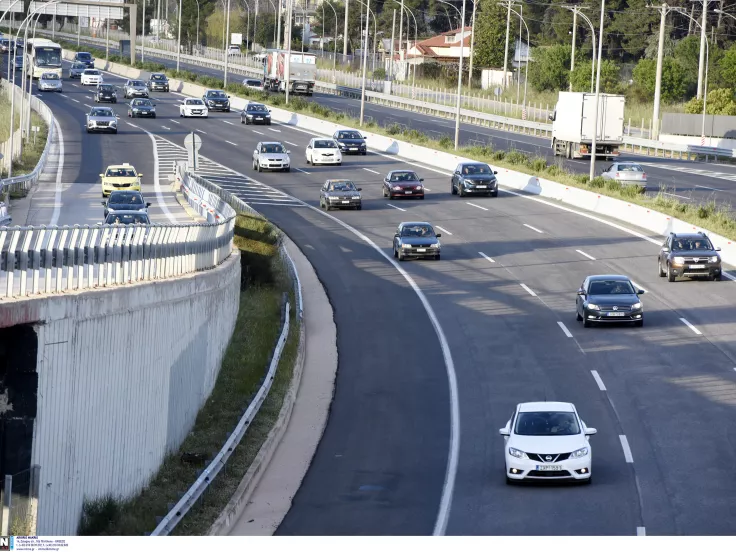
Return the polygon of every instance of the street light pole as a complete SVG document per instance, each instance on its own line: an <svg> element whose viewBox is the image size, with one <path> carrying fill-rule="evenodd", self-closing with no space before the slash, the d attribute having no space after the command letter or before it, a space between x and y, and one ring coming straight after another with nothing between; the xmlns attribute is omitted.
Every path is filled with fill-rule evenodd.
<svg viewBox="0 0 736 552"><path fill-rule="evenodd" d="M366 25L365 29L366 43L363 49L363 59L362 82L360 114L360 126L362 127L364 119L365 95L367 64L368 38L370 18L370 0L368 0L366 5L368 9L366 16Z"/></svg>
<svg viewBox="0 0 736 552"><path fill-rule="evenodd" d="M474 28L476 12L476 8L479 0L473 0L473 7L471 19L471 34L469 59L469 63L468 88L470 89L472 85L473 64L474 52Z"/></svg>
<svg viewBox="0 0 736 552"><path fill-rule="evenodd" d="M344 61L347 57L348 33L348 24L349 18L348 20L349 6L349 0L345 0L344 28L344 32L343 39L344 42L343 47L343 51Z"/></svg>
<svg viewBox="0 0 736 552"><path fill-rule="evenodd" d="M602 54L603 28L605 9L605 0L602 0L601 9L598 50L598 56L596 82L594 120L595 125L593 134L592 143L590 169L589 177L591 181L594 178L597 143L597 137L599 130L598 115L599 117L600 85L601 64Z"/></svg>
<svg viewBox="0 0 736 552"><path fill-rule="evenodd" d="M576 41L577 14L577 10L573 10L573 19L572 42L571 65L570 73L571 71L571 77L574 70L575 59ZM569 91L572 92L572 78L570 77L569 87Z"/></svg>
<svg viewBox="0 0 736 552"><path fill-rule="evenodd" d="M594 85L596 64L596 42L595 29L590 19L585 14L580 11L582 9L587 9L587 7L577 6L571 6L563 5L562 7L569 9L577 15L580 15L583 19L591 28L591 37L593 46L591 60L591 84L590 93L593 93L594 89Z"/></svg>
<svg viewBox="0 0 736 552"><path fill-rule="evenodd" d="M336 82L336 65L337 43L337 38L338 18L337 13L334 7L331 2L327 2L323 2L323 7L325 3L333 10L335 18L335 26L333 40L333 83ZM324 21L323 24L324 27Z"/></svg>
<svg viewBox="0 0 736 552"><path fill-rule="evenodd" d="M281 38L281 24L282 2L283 0L278 0L278 6L277 13L278 11L277 22L277 28L276 30L277 34L276 43L275 47L277 50L282 49Z"/></svg>
<svg viewBox="0 0 736 552"><path fill-rule="evenodd" d="M199 38L200 36L199 32L200 26L200 8L199 1L195 0L197 7L197 17L196 34L196 38L198 50L200 46L200 42Z"/></svg>
<svg viewBox="0 0 736 552"><path fill-rule="evenodd" d="M511 8L513 0L506 0L505 4L507 8L507 20L505 40L504 62L503 75L502 77L503 81L503 89L506 89L507 80L508 62L508 58L509 38L510 28Z"/></svg>
<svg viewBox="0 0 736 552"><path fill-rule="evenodd" d="M229 43L230 29L230 0L227 0L226 30L226 45ZM224 76L224 87L227 87L227 83L229 63L229 54L226 46L225 53Z"/></svg>
<svg viewBox="0 0 736 552"><path fill-rule="evenodd" d="M707 11L709 0L689 0L692 2L702 2L703 8L701 30L701 34L699 58L699 66L696 98L700 100L702 93L703 85L704 63L704 56L706 55L707 43L706 37L707 17ZM689 16L691 20L697 23L695 19Z"/></svg>
<svg viewBox="0 0 736 552"><path fill-rule="evenodd" d="M466 5L466 0L463 0L462 6L460 34L460 55L458 76L457 93L456 118L455 127L455 142L454 144L455 150L458 150L459 144L460 118L461 107L462 75L464 52L464 29Z"/></svg>
<svg viewBox="0 0 736 552"><path fill-rule="evenodd" d="M182 14L182 0L179 0L178 23L178 28L177 51L177 58L176 67L177 73L180 69L181 44L181 36Z"/></svg>
<svg viewBox="0 0 736 552"><path fill-rule="evenodd" d="M514 10L512 10L514 14L518 15L520 17L520 21L523 25L526 30L527 34L527 50L525 68L525 83L523 100L522 104L526 110L526 98L528 78L529 52L530 33L527 25L523 18L522 13L517 12ZM517 93L517 99L518 97L518 91ZM521 47L520 52L521 54ZM519 72L520 74L520 67ZM522 7L523 10L523 4ZM518 98L517 101L518 104Z"/></svg>
<svg viewBox="0 0 736 552"><path fill-rule="evenodd" d="M144 0L143 3L143 17L142 40L142 48L141 61L144 62L145 60L145 41L146 19L146 0Z"/></svg>
<svg viewBox="0 0 736 552"><path fill-rule="evenodd" d="M292 28L293 0L287 0L287 27L286 32L287 50L285 68L285 102L288 106L289 100L290 76L291 42L292 44L291 36Z"/></svg>
<svg viewBox="0 0 736 552"><path fill-rule="evenodd" d="M652 119L653 123L653 134L649 139L656 139L659 134L660 103L661 101L661 86L663 63L665 28L666 16L670 10L669 6L664 3L660 6L650 6L660 11L661 18L660 23L656 72L654 99L653 115Z"/></svg>
<svg viewBox="0 0 736 552"><path fill-rule="evenodd" d="M707 40L705 43L706 48L705 53L706 53L705 68L705 93L703 97L702 125L701 130L701 140L704 145L705 137L705 121L706 117L707 95L708 63L709 65L709 46ZM672 8L673 11L676 11L692 20L697 25L701 24L691 16L682 8ZM731 15L724 12L723 13L727 15Z"/></svg>

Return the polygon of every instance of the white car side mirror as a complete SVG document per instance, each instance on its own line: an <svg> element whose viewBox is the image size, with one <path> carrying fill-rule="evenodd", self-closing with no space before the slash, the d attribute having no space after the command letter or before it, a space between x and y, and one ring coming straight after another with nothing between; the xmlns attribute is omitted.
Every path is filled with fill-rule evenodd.
<svg viewBox="0 0 736 552"><path fill-rule="evenodd" d="M509 436L510 434L510 430L506 427L499 429L499 434L502 436Z"/></svg>
<svg viewBox="0 0 736 552"><path fill-rule="evenodd" d="M590 428L586 427L585 430L585 435L588 436L594 435L597 434L597 429L595 428Z"/></svg>

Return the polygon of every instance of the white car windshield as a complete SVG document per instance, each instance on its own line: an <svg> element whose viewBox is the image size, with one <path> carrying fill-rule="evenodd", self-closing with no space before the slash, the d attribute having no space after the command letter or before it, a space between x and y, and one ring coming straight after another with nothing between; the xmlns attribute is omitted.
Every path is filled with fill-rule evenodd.
<svg viewBox="0 0 736 552"><path fill-rule="evenodd" d="M260 153L272 154L279 153L286 153L284 147L279 144L267 144L261 146Z"/></svg>
<svg viewBox="0 0 736 552"><path fill-rule="evenodd" d="M47 73L47 74L42 75L42 79L47 80L59 80L59 76L55 74L51 73Z"/></svg>
<svg viewBox="0 0 736 552"><path fill-rule="evenodd" d="M90 116L95 117L112 117L114 116L112 110L108 109L96 108L98 109L93 109L90 114Z"/></svg>
<svg viewBox="0 0 736 552"><path fill-rule="evenodd" d="M316 140L314 143L314 148L319 148L336 149L337 145L333 141L329 140Z"/></svg>
<svg viewBox="0 0 736 552"><path fill-rule="evenodd" d="M186 105L203 105L203 103L201 100L195 99L188 99L190 100L186 100Z"/></svg>
<svg viewBox="0 0 736 552"><path fill-rule="evenodd" d="M580 428L576 417L573 412L522 412L518 414L515 431L516 435L531 436L560 436L580 434Z"/></svg>
<svg viewBox="0 0 736 552"><path fill-rule="evenodd" d="M641 166L632 164L631 165L627 164L628 165L618 165L617 171L621 171L640 172L644 172Z"/></svg>

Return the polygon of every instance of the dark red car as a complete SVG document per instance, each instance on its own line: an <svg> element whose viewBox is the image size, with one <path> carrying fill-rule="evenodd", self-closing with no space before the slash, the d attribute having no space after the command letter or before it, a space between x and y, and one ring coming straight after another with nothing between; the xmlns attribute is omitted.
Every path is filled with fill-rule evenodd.
<svg viewBox="0 0 736 552"><path fill-rule="evenodd" d="M424 179L419 177L414 171L406 170L395 170L389 172L383 182L383 197L387 197L391 199L398 197L416 197L422 199L425 197L425 189L423 183Z"/></svg>

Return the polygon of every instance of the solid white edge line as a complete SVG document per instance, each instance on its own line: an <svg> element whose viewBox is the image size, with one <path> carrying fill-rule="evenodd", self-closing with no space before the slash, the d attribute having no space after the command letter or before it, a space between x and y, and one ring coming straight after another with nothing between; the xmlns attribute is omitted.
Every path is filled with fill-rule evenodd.
<svg viewBox="0 0 736 552"><path fill-rule="evenodd" d="M154 135L146 130L142 129L150 138L153 144L154 166L154 188L158 203L164 214L166 216L170 223L174 224L177 222L175 218L168 208L165 202L160 184L159 173L159 165L160 165L158 153L158 146Z"/></svg>
<svg viewBox="0 0 736 552"><path fill-rule="evenodd" d="M293 196L288 196L293 198L295 202L334 221L367 243L383 257L401 274L410 285L420 300L428 315L437 335L442 352L447 374L450 399L450 420L451 428L447 468L437 517L433 532L435 536L444 535L449 519L458 467L460 444L460 426L459 399L457 377L450 348L443 330L435 313L425 295L408 272L371 240L356 229L334 216ZM280 191L232 169L232 173L274 190ZM180 148L182 147L160 136L161 140Z"/></svg>
<svg viewBox="0 0 736 552"><path fill-rule="evenodd" d="M702 335L702 332L699 330L692 324L687 320L684 318L680 318L680 321L688 327L697 335Z"/></svg>
<svg viewBox="0 0 736 552"><path fill-rule="evenodd" d="M557 321L558 326L559 326L568 338L572 338L573 336L569 330L562 321Z"/></svg>
<svg viewBox="0 0 736 552"><path fill-rule="evenodd" d="M452 236L453 234L446 229L438 225L435 225L436 228L449 235Z"/></svg>
<svg viewBox="0 0 736 552"><path fill-rule="evenodd" d="M485 259L492 263L495 263L495 260L482 252L479 252L479 255Z"/></svg>
<svg viewBox="0 0 736 552"><path fill-rule="evenodd" d="M626 462L628 463L632 463L634 462L631 450L626 435L619 435L619 437L624 454Z"/></svg>
<svg viewBox="0 0 736 552"><path fill-rule="evenodd" d="M606 391L606 388L600 376L596 370L591 370L591 373L595 380L598 386L601 391Z"/></svg>
<svg viewBox="0 0 736 552"><path fill-rule="evenodd" d="M57 133L58 144L59 148L55 190L54 207L50 224L50 226L56 226L59 220L62 198L62 183L65 151L63 135L61 127L56 118L54 118L54 127Z"/></svg>
<svg viewBox="0 0 736 552"><path fill-rule="evenodd" d="M637 527L636 532L637 532L637 536L646 536L646 532L645 527Z"/></svg>
<svg viewBox="0 0 736 552"><path fill-rule="evenodd" d="M406 209L401 208L389 203L387 203L385 204L393 208L401 211L406 212Z"/></svg>
<svg viewBox="0 0 736 552"><path fill-rule="evenodd" d="M535 297L537 296L535 292L529 288L526 284L522 283L520 283L520 286L524 289L531 295Z"/></svg>
<svg viewBox="0 0 736 552"><path fill-rule="evenodd" d="M586 253L581 250L577 250L577 248L575 251L591 260L595 261L597 259L592 256Z"/></svg>
<svg viewBox="0 0 736 552"><path fill-rule="evenodd" d="M476 204L470 202L466 202L466 204L483 210L487 211L490 210L486 208Z"/></svg>
<svg viewBox="0 0 736 552"><path fill-rule="evenodd" d="M536 232L541 234L544 233L544 232L528 224L525 223L522 225L531 229Z"/></svg>

